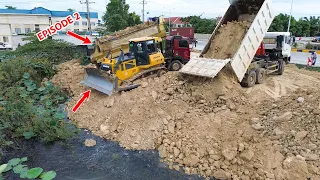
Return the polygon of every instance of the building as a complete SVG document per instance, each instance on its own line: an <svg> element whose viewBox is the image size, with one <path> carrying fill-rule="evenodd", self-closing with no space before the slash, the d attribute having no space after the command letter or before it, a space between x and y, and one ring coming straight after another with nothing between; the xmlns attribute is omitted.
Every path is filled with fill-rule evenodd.
<svg viewBox="0 0 320 180"><path fill-rule="evenodd" d="M11 35L17 35L26 34L37 31L42 30L48 27L50 23L49 19L51 18L52 24L61 20L69 15L73 15L73 12L65 11L53 11L46 9L42 7L38 7L30 10L18 9L0 9L0 42L11 42ZM81 16L81 20L77 21L73 24L69 26L65 29L63 31L71 30L76 32L79 31L88 31L87 17L87 12L79 12L80 16ZM90 12L91 26L93 30L98 24L98 12Z"/></svg>
<svg viewBox="0 0 320 180"><path fill-rule="evenodd" d="M175 28L184 27L185 23L183 21L182 23L181 17L172 17L168 18L164 18L164 21L167 23L169 23L169 19L170 21L171 27Z"/></svg>

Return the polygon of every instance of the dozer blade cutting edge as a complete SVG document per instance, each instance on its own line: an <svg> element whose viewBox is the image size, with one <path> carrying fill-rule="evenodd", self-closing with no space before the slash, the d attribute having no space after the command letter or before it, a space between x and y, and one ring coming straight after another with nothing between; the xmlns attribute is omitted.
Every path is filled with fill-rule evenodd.
<svg viewBox="0 0 320 180"><path fill-rule="evenodd" d="M81 84L83 84L87 86L97 90L110 96L114 93L113 92L117 90L117 79L116 81L108 80L106 78L98 69L94 68L86 68L85 70L86 76L85 74L85 78L82 82L81 80Z"/></svg>
<svg viewBox="0 0 320 180"><path fill-rule="evenodd" d="M110 77L106 74L105 75L99 70L95 68L87 68L86 67L85 72L86 75L84 80L80 82L80 83L99 91L106 94L110 96L114 93L124 91L128 91L136 88L140 86L140 84L133 84L127 85L123 87L118 87L118 78L114 78Z"/></svg>

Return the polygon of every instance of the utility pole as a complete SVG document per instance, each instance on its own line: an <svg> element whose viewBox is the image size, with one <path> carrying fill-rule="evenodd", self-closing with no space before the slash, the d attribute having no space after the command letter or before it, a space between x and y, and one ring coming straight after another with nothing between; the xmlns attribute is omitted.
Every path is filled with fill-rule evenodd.
<svg viewBox="0 0 320 180"><path fill-rule="evenodd" d="M89 0L85 0L85 2L80 1L81 4L86 4L87 10L87 19L89 35L92 35L91 23L90 18L90 11L89 4L93 3L95 2L89 2Z"/></svg>
<svg viewBox="0 0 320 180"><path fill-rule="evenodd" d="M49 28L52 24L52 18L53 17L49 16ZM49 36L48 39L52 39L52 36Z"/></svg>
<svg viewBox="0 0 320 180"><path fill-rule="evenodd" d="M145 21L145 4L146 4L148 3L144 0L141 1L143 2L139 3L143 5L142 14L142 20L144 24Z"/></svg>
<svg viewBox="0 0 320 180"><path fill-rule="evenodd" d="M292 16L292 12L293 0L292 0L291 5L290 15L289 20L287 32L291 31L290 30L291 22Z"/></svg>

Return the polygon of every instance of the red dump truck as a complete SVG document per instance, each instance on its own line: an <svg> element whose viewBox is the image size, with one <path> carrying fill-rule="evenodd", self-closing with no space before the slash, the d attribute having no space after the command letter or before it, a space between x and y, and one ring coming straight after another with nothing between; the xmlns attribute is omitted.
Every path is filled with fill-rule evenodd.
<svg viewBox="0 0 320 180"><path fill-rule="evenodd" d="M190 42L188 43L192 43L196 41L196 39L194 37L194 28L192 27L180 27L178 28L171 28L170 31L170 36L181 36L186 37L190 39Z"/></svg>

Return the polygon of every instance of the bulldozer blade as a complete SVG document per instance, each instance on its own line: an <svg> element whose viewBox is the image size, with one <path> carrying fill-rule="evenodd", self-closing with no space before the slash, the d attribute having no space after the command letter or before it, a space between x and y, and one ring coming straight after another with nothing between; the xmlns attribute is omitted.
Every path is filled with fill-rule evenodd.
<svg viewBox="0 0 320 180"><path fill-rule="evenodd" d="M85 70L86 76L85 74L85 78L82 82L81 80L81 84L83 84L87 86L97 90L110 96L112 95L115 90L117 81L115 81L107 80L106 78L98 69L94 68L86 68Z"/></svg>
<svg viewBox="0 0 320 180"><path fill-rule="evenodd" d="M180 74L181 73L198 76L213 78L224 68L226 64L230 62L230 59L223 60L215 59L202 58L196 57L197 58L193 58L180 70Z"/></svg>

